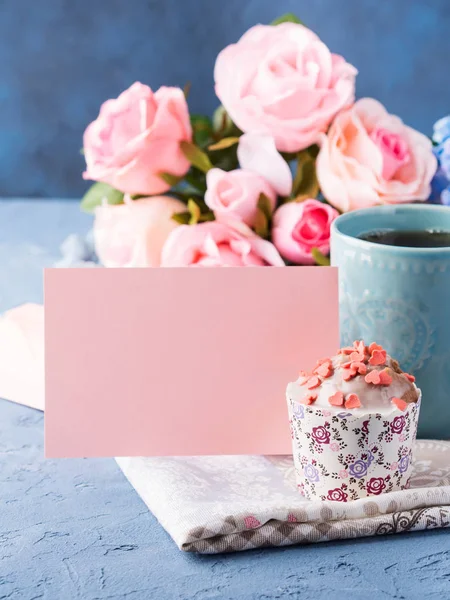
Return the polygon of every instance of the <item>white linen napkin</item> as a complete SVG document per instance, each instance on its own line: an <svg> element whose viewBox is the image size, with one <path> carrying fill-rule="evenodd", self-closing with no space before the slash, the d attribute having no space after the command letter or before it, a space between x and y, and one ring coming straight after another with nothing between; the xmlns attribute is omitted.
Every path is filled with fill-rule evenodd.
<svg viewBox="0 0 450 600"><path fill-rule="evenodd" d="M415 449L414 471L410 489L371 497L347 503L308 501L297 492L292 457L232 456L146 458L137 457L116 459L124 474L181 550L204 553L230 552L269 546L279 546L412 531L450 526L450 442L418 440Z"/></svg>

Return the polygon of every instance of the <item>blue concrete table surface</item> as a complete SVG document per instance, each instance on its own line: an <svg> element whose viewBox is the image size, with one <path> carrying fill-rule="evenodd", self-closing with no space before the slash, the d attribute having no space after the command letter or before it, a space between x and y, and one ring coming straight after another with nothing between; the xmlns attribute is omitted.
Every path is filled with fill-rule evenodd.
<svg viewBox="0 0 450 600"><path fill-rule="evenodd" d="M199 556L181 553L126 480L113 459L45 460L43 453L43 413L0 399L0 600L63 600L75 598L85 600L261 600L398 599L425 600L450 598L450 538L447 530L246 552L232 555ZM92 220L79 212L76 202L4 200L0 202L0 309L4 310L26 301L42 301L41 269L57 260L59 245L69 233L87 231Z"/></svg>

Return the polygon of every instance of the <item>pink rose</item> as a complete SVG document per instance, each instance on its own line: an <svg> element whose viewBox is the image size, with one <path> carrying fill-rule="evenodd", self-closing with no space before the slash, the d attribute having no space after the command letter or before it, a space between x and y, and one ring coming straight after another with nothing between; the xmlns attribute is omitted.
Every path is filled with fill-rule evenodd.
<svg viewBox="0 0 450 600"><path fill-rule="evenodd" d="M366 489L368 494L375 495L379 495L383 492L386 487L386 483L382 477L377 477L379 478L372 477L368 482L366 485Z"/></svg>
<svg viewBox="0 0 450 600"><path fill-rule="evenodd" d="M284 23L277 26L257 25L246 32L236 44L229 45L218 56L215 67L216 93L235 124L245 132L270 134L276 140L276 146L280 151L295 152L317 142L321 132L325 132L336 113L354 101L355 78L358 71L340 56L331 53L314 32L299 24Z"/></svg>
<svg viewBox="0 0 450 600"><path fill-rule="evenodd" d="M273 241L280 253L284 258L297 264L310 265L315 263L311 254L311 250L316 247L325 255L329 254L330 248L330 226L334 219L338 216L338 212L330 206L314 199L309 199L302 202L289 202L280 206L274 214L272 236Z"/></svg>
<svg viewBox="0 0 450 600"><path fill-rule="evenodd" d="M344 469L338 472L339 476L341 479L345 479L349 477L348 471L347 471Z"/></svg>
<svg viewBox="0 0 450 600"><path fill-rule="evenodd" d="M257 212L257 205L261 193L265 194L270 201L273 210L276 203L276 194L272 187L259 175L251 171L240 169L228 172L215 168L207 172L207 190L205 196L205 202L219 220L223 217L232 217L242 221L250 226L254 225Z"/></svg>
<svg viewBox="0 0 450 600"><path fill-rule="evenodd" d="M186 205L180 201L170 197L164 196L148 198L133 201L125 195L125 203L118 205L105 205L96 207L94 227L94 235L96 252L102 264L107 267L160 267L162 248L170 232L178 226L171 218L174 213L186 211Z"/></svg>
<svg viewBox="0 0 450 600"><path fill-rule="evenodd" d="M335 488L337 489L329 490L328 492L327 499L331 501L347 502L348 496L341 488Z"/></svg>
<svg viewBox="0 0 450 600"><path fill-rule="evenodd" d="M161 266L169 267L192 266L208 267L215 266L284 266L284 263L273 244L257 236L249 229L241 223L234 228L227 224L215 221L203 223L191 226L187 225L180 226L171 233L163 247Z"/></svg>
<svg viewBox="0 0 450 600"><path fill-rule="evenodd" d="M340 450L340 446L339 443L335 442L334 442L330 444L330 447L331 451L336 452L338 452Z"/></svg>
<svg viewBox="0 0 450 600"><path fill-rule="evenodd" d="M397 117L389 114L379 102L373 99L367 98L358 101L350 108L337 115L330 128L327 135L322 137L321 148L316 163L318 179L323 193L329 202L341 211L346 211L375 205L407 202L427 199L430 192L430 182L436 170L437 163L432 151L431 142L426 136L407 126Z"/></svg>
<svg viewBox="0 0 450 600"><path fill-rule="evenodd" d="M131 194L158 194L168 190L170 186L157 175L162 172L182 177L188 170L190 165L179 148L180 141L191 141L192 133L186 100L181 89L172 87L162 87L154 93L148 86L136 82L116 99L106 101L101 108L98 118L89 125L84 134L84 149L87 168L83 178L105 182L121 191Z"/></svg>

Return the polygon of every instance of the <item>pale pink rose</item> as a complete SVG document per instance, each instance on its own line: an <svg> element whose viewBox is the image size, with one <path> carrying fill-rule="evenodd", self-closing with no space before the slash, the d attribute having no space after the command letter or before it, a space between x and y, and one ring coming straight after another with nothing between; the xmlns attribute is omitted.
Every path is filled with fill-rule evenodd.
<svg viewBox="0 0 450 600"><path fill-rule="evenodd" d="M182 90L174 87L161 87L155 93L147 86L137 82L115 99L107 100L102 106L98 117L87 128L84 134L84 150L87 167L83 178L107 183L121 191L131 194L158 194L168 190L171 186L159 177L158 173L168 173L182 177L188 170L190 165L180 149L180 141L191 141L192 133L187 104Z"/></svg>
<svg viewBox="0 0 450 600"><path fill-rule="evenodd" d="M291 171L288 164L277 150L274 139L268 135L251 133L253 134L243 134L239 139L237 155L241 168L257 173L267 181L279 196L286 197L291 194L293 181Z"/></svg>
<svg viewBox="0 0 450 600"><path fill-rule="evenodd" d="M325 255L329 254L330 246L330 226L334 219L338 216L338 212L329 205L314 199L309 199L302 202L289 202L280 206L274 214L272 235L273 242L282 256L286 259L296 264L310 265L315 263L311 254L312 248L317 248Z"/></svg>
<svg viewBox="0 0 450 600"><path fill-rule="evenodd" d="M178 225L171 217L175 213L186 211L186 205L179 200L166 196L158 196L133 201L125 195L125 204L111 205L105 204L96 208L95 215L94 230L95 250L102 264L106 267L160 267L162 248L168 236Z"/></svg>
<svg viewBox="0 0 450 600"><path fill-rule="evenodd" d="M343 470L339 471L339 476L341 479L345 479L349 476L347 471L346 470Z"/></svg>
<svg viewBox="0 0 450 600"><path fill-rule="evenodd" d="M331 416L331 412L327 410L323 410L322 413L324 417L326 417Z"/></svg>
<svg viewBox="0 0 450 600"><path fill-rule="evenodd" d="M257 236L242 223L237 224L238 229L217 221L203 223L191 226L187 225L180 226L170 234L163 248L161 266L170 267L193 266L201 267L220 266L284 266L284 263L273 244Z"/></svg>
<svg viewBox="0 0 450 600"><path fill-rule="evenodd" d="M398 463L396 462L392 462L390 466L390 470L394 471L397 470L398 466Z"/></svg>
<svg viewBox="0 0 450 600"><path fill-rule="evenodd" d="M256 25L246 32L236 44L229 45L218 56L214 71L216 93L233 121L245 132L270 134L275 140L276 146L280 151L293 152L303 149L318 141L319 134L326 131L333 117L343 108L351 104L354 100L356 69L340 56L331 53L324 43L309 29L299 24L284 23L277 26Z"/></svg>
<svg viewBox="0 0 450 600"><path fill-rule="evenodd" d="M254 225L257 212L257 207L260 194L265 194L269 200L273 211L276 203L276 194L272 187L259 175L253 172L242 169L227 172L215 167L207 173L207 190L205 194L205 203L214 213L217 219L233 217L250 226Z"/></svg>
<svg viewBox="0 0 450 600"><path fill-rule="evenodd" d="M332 442L330 445L330 447L331 451L336 452L338 452L340 448L339 444L336 442Z"/></svg>
<svg viewBox="0 0 450 600"><path fill-rule="evenodd" d="M427 199L430 192L430 184L437 167L436 159L432 152L431 142L426 136L407 126L398 117L389 114L379 102L373 99L367 98L358 101L350 108L337 115L330 128L327 135L322 137L321 148L317 160L317 174L321 189L327 200L341 211L346 211L381 204L401 203Z"/></svg>

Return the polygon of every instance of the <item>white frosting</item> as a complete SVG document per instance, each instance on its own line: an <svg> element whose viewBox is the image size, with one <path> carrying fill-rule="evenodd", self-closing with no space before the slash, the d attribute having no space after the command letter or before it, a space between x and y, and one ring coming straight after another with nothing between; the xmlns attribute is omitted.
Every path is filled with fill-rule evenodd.
<svg viewBox="0 0 450 600"><path fill-rule="evenodd" d="M399 409L391 401L393 397L401 398L410 389L412 384L403 376L394 376L393 381L389 386L369 384L365 382L365 375L358 375L347 382L343 378L344 370L338 367L349 360L346 356L338 355L332 359L334 371L332 376L323 380L321 386L309 391L306 383L300 386L301 377L295 382L288 384L287 395L299 403L308 393L317 393L317 398L311 406L328 409L333 412L351 412L358 415L369 413L375 413L387 414ZM353 393L358 395L362 406L356 409L347 409L343 406L334 406L329 404L329 398L339 391L346 396ZM391 366L391 358L387 356L386 364ZM378 370L384 370L386 366L381 367L374 367ZM368 366L368 372L375 368Z"/></svg>

